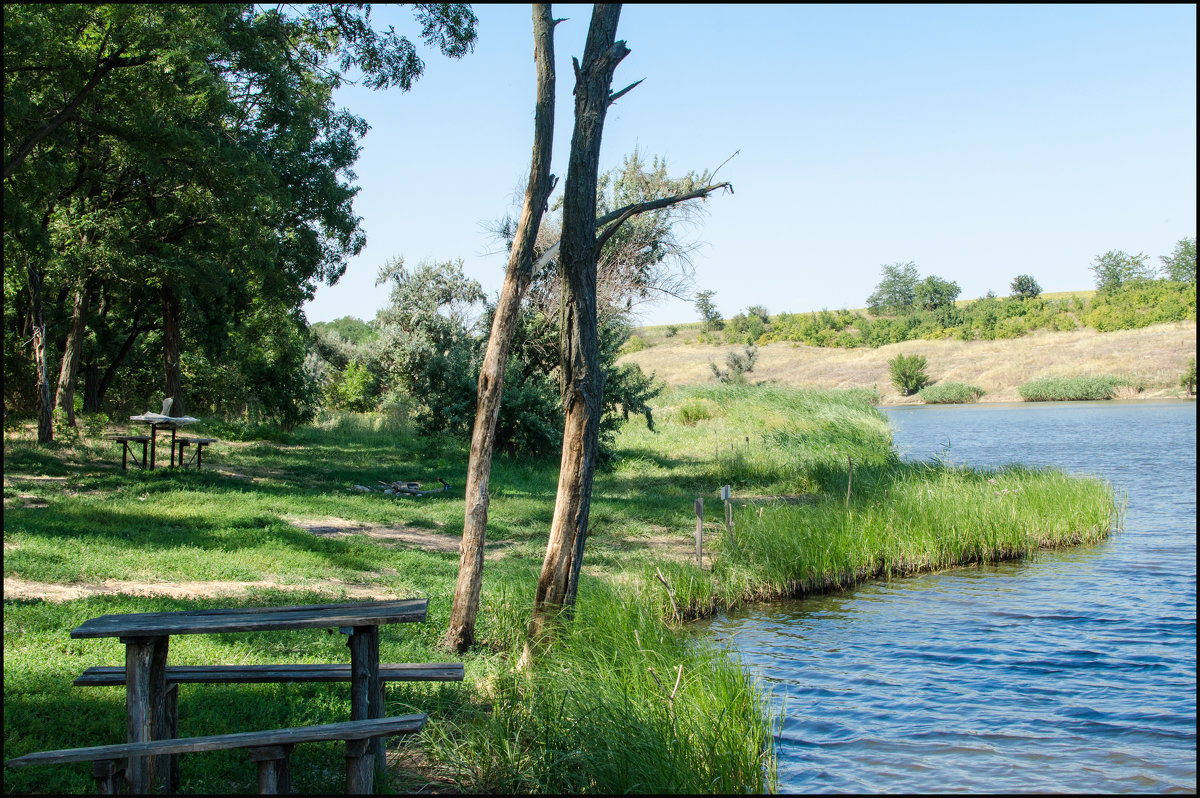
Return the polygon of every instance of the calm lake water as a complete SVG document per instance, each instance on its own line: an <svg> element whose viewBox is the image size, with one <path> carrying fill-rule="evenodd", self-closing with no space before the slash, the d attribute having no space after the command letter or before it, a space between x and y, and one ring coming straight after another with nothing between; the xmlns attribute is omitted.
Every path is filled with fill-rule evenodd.
<svg viewBox="0 0 1200 798"><path fill-rule="evenodd" d="M708 622L710 633L739 653L747 667L762 678L785 713L777 743L781 792L1151 792L1196 791L1196 405L1189 402L888 407L898 450L908 461L944 456L956 464L989 467L1010 463L1056 466L1073 473L1099 475L1128 497L1125 529L1104 543L1039 554L1033 561L968 568L868 584L829 596L746 608Z"/></svg>

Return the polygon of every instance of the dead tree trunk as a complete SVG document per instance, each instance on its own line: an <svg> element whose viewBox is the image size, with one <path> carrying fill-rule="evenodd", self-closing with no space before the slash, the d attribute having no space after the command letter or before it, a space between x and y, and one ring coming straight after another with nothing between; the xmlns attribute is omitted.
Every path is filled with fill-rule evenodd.
<svg viewBox="0 0 1200 798"><path fill-rule="evenodd" d="M575 121L564 200L560 269L563 283L560 350L565 424L558 490L546 556L536 589L534 610L519 668L527 669L538 652L549 640L554 622L565 601L577 535L587 530L600 420L603 374L599 366L596 297L596 190L601 135L608 105L628 89L614 95L609 92L616 67L629 51L623 41L614 41L621 5L597 4L594 8L581 66L575 59Z"/></svg>
<svg viewBox="0 0 1200 798"><path fill-rule="evenodd" d="M48 443L53 440L52 410L47 361L46 340L46 328L43 303L41 272L31 256L26 255L26 262L31 302L33 335L32 340L33 351L37 375L38 437L38 444Z"/></svg>
<svg viewBox="0 0 1200 798"><path fill-rule="evenodd" d="M87 276L80 276L73 301L72 322L64 348L56 394L55 406L63 411L66 423L70 426L75 427L74 399L77 376L81 359L88 310L89 288Z"/></svg>
<svg viewBox="0 0 1200 798"><path fill-rule="evenodd" d="M533 4L534 53L537 69L537 93L533 152L522 212L512 244L504 282L496 309L478 384L477 412L473 431L466 481L466 504L459 570L450 622L444 645L460 654L473 644L475 623L480 598L489 494L490 469L503 387L503 380L521 304L530 283L533 271L533 249L537 233L553 184L550 168L553 136L555 76L553 46L553 31L556 23L552 18L550 4Z"/></svg>
<svg viewBox="0 0 1200 798"><path fill-rule="evenodd" d="M164 381L165 397L174 399L170 413L175 416L185 416L184 398L182 394L180 360L180 307L179 298L165 281L160 291L162 301L163 325Z"/></svg>

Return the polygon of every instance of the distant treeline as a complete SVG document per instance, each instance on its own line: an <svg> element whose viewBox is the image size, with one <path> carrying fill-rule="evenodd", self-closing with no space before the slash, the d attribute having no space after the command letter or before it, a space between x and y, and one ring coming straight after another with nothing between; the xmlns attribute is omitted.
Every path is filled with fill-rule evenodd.
<svg viewBox="0 0 1200 798"><path fill-rule="evenodd" d="M702 334L701 341L745 344L787 341L822 347L875 347L916 339L992 340L1014 338L1039 330L1067 331L1087 326L1102 332L1139 328L1155 324L1196 319L1197 299L1195 283L1156 279L1133 282L1111 291L1102 291L1089 298L1078 295L1060 298L987 297L930 310L917 308L903 314L876 316L849 310L785 313L766 318L755 313L739 313L725 322L723 329Z"/></svg>

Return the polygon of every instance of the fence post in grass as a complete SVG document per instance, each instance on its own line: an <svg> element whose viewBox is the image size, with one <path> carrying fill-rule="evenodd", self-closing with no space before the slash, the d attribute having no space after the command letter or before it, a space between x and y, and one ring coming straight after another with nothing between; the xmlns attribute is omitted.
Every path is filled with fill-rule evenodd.
<svg viewBox="0 0 1200 798"><path fill-rule="evenodd" d="M721 494L724 502L725 516L725 523L729 537L731 551L735 546L732 522L731 487L729 484L722 487Z"/></svg>
<svg viewBox="0 0 1200 798"><path fill-rule="evenodd" d="M846 508L848 508L851 495L852 479L852 460L849 454L847 455L848 465L848 480L846 502Z"/></svg>
<svg viewBox="0 0 1200 798"><path fill-rule="evenodd" d="M698 567L702 567L702 550L703 528L703 501L702 497L697 497L695 504L695 511L697 516L696 537L696 552Z"/></svg>

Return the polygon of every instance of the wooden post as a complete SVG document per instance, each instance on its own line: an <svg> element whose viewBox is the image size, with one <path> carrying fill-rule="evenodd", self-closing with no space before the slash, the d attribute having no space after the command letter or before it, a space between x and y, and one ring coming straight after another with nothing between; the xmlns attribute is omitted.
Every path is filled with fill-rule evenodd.
<svg viewBox="0 0 1200 798"><path fill-rule="evenodd" d="M104 795L117 795L124 792L126 759L108 759L106 760L94 760L93 765L93 775L96 780L98 793Z"/></svg>
<svg viewBox="0 0 1200 798"><path fill-rule="evenodd" d="M370 752L370 739L359 739L346 741L346 794L370 794L373 790L373 756Z"/></svg>
<svg viewBox="0 0 1200 798"><path fill-rule="evenodd" d="M378 675L379 650L378 625L355 626L350 630L347 642L351 655L351 720L361 720L382 716L382 697ZM382 771L386 764L384 756L384 737L370 738L369 753L374 755L375 767Z"/></svg>
<svg viewBox="0 0 1200 798"><path fill-rule="evenodd" d="M249 759L258 763L258 782L259 794L287 794L291 792L290 775L290 761L291 745L258 746L248 749Z"/></svg>
<svg viewBox="0 0 1200 798"><path fill-rule="evenodd" d="M178 697L179 687L178 683L173 683L166 689L165 702L165 732L164 739L178 739ZM169 776L168 780L170 792L178 792L180 785L180 754L172 754L167 757L169 762L168 769Z"/></svg>
<svg viewBox="0 0 1200 798"><path fill-rule="evenodd" d="M703 501L702 497L697 497L695 504L695 509L697 517L696 538L696 552L698 567L702 567L702 550L703 528Z"/></svg>
<svg viewBox="0 0 1200 798"><path fill-rule="evenodd" d="M735 547L732 522L731 488L730 484L722 487L722 498L724 502L725 516L725 522L729 538L731 550Z"/></svg>
<svg viewBox="0 0 1200 798"><path fill-rule="evenodd" d="M846 508L848 508L851 495L852 479L852 460L850 456L847 456L848 462L848 480L846 502Z"/></svg>
<svg viewBox="0 0 1200 798"><path fill-rule="evenodd" d="M127 741L142 742L163 738L167 733L165 672L169 637L164 636L149 637L123 637L119 639L126 645L126 679ZM127 779L130 793L146 794L152 786L166 787L169 780L169 765L167 756L148 757L128 757Z"/></svg>

